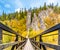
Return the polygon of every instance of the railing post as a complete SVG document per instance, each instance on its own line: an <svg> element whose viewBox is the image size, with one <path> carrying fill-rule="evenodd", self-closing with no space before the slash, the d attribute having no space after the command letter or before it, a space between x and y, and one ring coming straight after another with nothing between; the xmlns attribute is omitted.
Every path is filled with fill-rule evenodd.
<svg viewBox="0 0 60 50"><path fill-rule="evenodd" d="M18 41L18 35L16 35L16 40L14 41ZM16 44L16 50L18 48L18 44Z"/></svg>
<svg viewBox="0 0 60 50"><path fill-rule="evenodd" d="M22 36L21 38L21 42L23 40Z"/></svg>
<svg viewBox="0 0 60 50"><path fill-rule="evenodd" d="M16 45L16 50L18 48L18 44L12 46L11 50L15 50L14 49ZM18 41L18 35L16 35L16 37L15 41Z"/></svg>
<svg viewBox="0 0 60 50"><path fill-rule="evenodd" d="M58 45L60 45L60 28L58 31Z"/></svg>
<svg viewBox="0 0 60 50"><path fill-rule="evenodd" d="M34 41L36 41L36 37L35 36ZM35 44L36 44L36 43L35 42Z"/></svg>
<svg viewBox="0 0 60 50"><path fill-rule="evenodd" d="M0 44L2 44L2 29L0 27ZM0 47L0 50L3 50L3 47Z"/></svg>
<svg viewBox="0 0 60 50"><path fill-rule="evenodd" d="M58 45L60 45L60 28L58 31ZM60 50L60 47L59 47L55 50Z"/></svg>
<svg viewBox="0 0 60 50"><path fill-rule="evenodd" d="M40 44L40 50L42 46L43 48L43 50L46 50L46 47L45 46ZM42 37L40 34L40 42L43 42Z"/></svg>
<svg viewBox="0 0 60 50"><path fill-rule="evenodd" d="M41 35L40 37L40 43L41 41ZM41 48L41 43L40 45L40 50Z"/></svg>
<svg viewBox="0 0 60 50"><path fill-rule="evenodd" d="M21 38L21 42L23 40L22 36ZM22 50L22 46L21 49Z"/></svg>
<svg viewBox="0 0 60 50"><path fill-rule="evenodd" d="M36 37L35 36L34 41L36 41ZM36 48L34 49L36 50ZM35 44L36 44L36 43L35 42Z"/></svg>

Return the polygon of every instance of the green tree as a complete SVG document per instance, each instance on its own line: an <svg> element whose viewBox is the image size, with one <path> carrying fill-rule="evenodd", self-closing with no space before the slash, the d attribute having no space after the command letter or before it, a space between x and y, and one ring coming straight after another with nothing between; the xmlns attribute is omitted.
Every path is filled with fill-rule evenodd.
<svg viewBox="0 0 60 50"><path fill-rule="evenodd" d="M46 2L45 1L43 8L45 11L47 8Z"/></svg>
<svg viewBox="0 0 60 50"><path fill-rule="evenodd" d="M6 20L6 13L4 13L4 10L2 14L1 20Z"/></svg>

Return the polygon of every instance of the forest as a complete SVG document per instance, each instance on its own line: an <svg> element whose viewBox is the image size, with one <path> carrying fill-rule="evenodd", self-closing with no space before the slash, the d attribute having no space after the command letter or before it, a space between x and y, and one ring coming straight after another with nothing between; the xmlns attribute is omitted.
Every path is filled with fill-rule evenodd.
<svg viewBox="0 0 60 50"><path fill-rule="evenodd" d="M53 3L49 5L46 5L46 3L44 3L44 6L41 6L38 8L35 7L32 9L31 7L29 10L26 10L26 8L25 9L22 8L22 10L20 10L19 12L18 11L13 13L9 13L9 14L7 14L3 11L2 15L0 15L0 22L1 22L11 28L15 31L24 37L26 37L27 36L27 30L28 30L28 28L29 28L29 37L32 37L37 35L40 34L43 31L57 24L60 23L60 6L58 6L58 3L55 5ZM56 40L58 36L57 35L51 36L50 37L43 37L44 41L47 42L47 38L49 38L48 41L55 44L57 44L57 40ZM8 36L8 35L3 35L3 43L11 42L14 41L14 37ZM28 11L30 11L31 14L30 14L31 17L30 17L30 19L28 17L29 15ZM54 33L51 33L51 34L57 34L58 33L58 31L55 31ZM52 41L52 37L55 38L53 40L56 40L55 42ZM27 23L29 23L30 25L29 27L27 26ZM3 33L6 33L7 34L8 32L3 31ZM27 20L29 21L30 20L30 23L29 22L27 22ZM38 41L38 37L37 37L37 41ZM41 16L40 18L39 16ZM38 26L36 27L36 26ZM7 37L9 37L7 38ZM40 15L41 14L41 15ZM43 27L42 27L43 26ZM14 35L15 36L15 35ZM44 35L45 36L45 35Z"/></svg>

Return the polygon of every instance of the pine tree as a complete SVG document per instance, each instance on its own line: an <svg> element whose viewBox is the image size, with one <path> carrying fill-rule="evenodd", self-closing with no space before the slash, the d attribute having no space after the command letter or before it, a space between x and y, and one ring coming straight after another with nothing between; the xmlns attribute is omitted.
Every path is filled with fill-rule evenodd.
<svg viewBox="0 0 60 50"><path fill-rule="evenodd" d="M6 13L4 13L4 10L1 17L1 20L6 20Z"/></svg>
<svg viewBox="0 0 60 50"><path fill-rule="evenodd" d="M47 8L46 2L45 1L43 8L45 11Z"/></svg>
<svg viewBox="0 0 60 50"><path fill-rule="evenodd" d="M27 12L26 7L24 11L24 16L27 16Z"/></svg>

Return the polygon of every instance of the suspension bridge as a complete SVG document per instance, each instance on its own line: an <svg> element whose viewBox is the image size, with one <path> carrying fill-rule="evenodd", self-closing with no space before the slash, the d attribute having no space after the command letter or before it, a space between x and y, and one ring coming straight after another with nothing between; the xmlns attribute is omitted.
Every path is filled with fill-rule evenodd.
<svg viewBox="0 0 60 50"><path fill-rule="evenodd" d="M4 50L4 49L9 47L12 46L11 49L12 50L50 50L46 48L51 48L55 50L60 50L60 24L58 24L44 31L38 35L34 37L28 38L30 37L27 38L22 36L18 33L13 30L7 26L1 23L0 24L0 50ZM47 43L43 42L42 36L43 37L42 35L48 34L54 31L55 31L58 30L58 35L57 33L58 37L58 40L57 38L58 42L58 45L54 44ZM14 42L7 43L3 44L2 42L2 38L4 38L1 36L5 34L1 32L4 31L2 30L12 33L10 34L15 34L16 36L14 37L16 37ZM36 41L36 37L39 37L39 42ZM6 34L5 35L11 36L13 35ZM21 38L21 40L18 39ZM50 34L49 36L51 36ZM53 35L52 34L52 36L53 36Z"/></svg>

